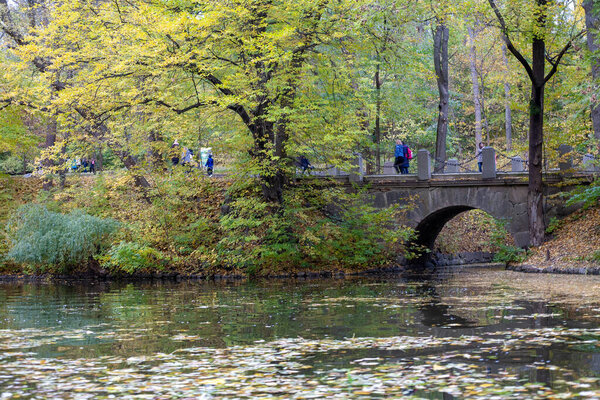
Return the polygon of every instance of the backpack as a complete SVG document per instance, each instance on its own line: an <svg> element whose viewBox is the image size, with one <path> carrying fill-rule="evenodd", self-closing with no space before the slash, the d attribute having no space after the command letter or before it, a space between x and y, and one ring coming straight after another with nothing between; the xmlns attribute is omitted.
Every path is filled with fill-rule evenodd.
<svg viewBox="0 0 600 400"><path fill-rule="evenodd" d="M413 159L413 155L411 150L407 145L406 149L407 147L407 156L408 160L409 160Z"/></svg>

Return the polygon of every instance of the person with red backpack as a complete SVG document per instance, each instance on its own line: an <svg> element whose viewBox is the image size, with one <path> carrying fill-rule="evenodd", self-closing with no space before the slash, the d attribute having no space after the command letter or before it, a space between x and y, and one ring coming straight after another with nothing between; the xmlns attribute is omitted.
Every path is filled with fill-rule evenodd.
<svg viewBox="0 0 600 400"><path fill-rule="evenodd" d="M394 167L398 173L404 174L408 174L408 170L410 165L410 161L412 158L412 152L408 146L404 144L400 139L396 140L395 157Z"/></svg>

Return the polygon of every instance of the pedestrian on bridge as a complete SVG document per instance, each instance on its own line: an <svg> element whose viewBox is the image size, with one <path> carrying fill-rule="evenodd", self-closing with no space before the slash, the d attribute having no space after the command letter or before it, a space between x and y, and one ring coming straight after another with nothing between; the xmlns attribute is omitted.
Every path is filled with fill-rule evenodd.
<svg viewBox="0 0 600 400"><path fill-rule="evenodd" d="M301 155L299 159L299 164L302 169L302 174L306 173L306 171L312 169L312 166L309 161L305 155Z"/></svg>
<svg viewBox="0 0 600 400"><path fill-rule="evenodd" d="M409 147L402 142L401 139L396 140L394 169L395 168L397 173L408 174L408 170L410 165Z"/></svg>
<svg viewBox="0 0 600 400"><path fill-rule="evenodd" d="M476 150L476 155L478 166L479 172L482 172L483 158L483 153L482 155L483 146L484 148L483 142L479 142L477 152Z"/></svg>

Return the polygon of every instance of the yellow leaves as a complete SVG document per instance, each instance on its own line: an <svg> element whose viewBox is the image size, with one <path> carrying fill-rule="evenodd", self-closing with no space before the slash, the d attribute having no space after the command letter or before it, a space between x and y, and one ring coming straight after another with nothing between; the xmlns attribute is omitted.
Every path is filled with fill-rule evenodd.
<svg viewBox="0 0 600 400"><path fill-rule="evenodd" d="M433 371L442 371L448 369L448 367L443 365L438 364L434 364L432 368L433 368Z"/></svg>

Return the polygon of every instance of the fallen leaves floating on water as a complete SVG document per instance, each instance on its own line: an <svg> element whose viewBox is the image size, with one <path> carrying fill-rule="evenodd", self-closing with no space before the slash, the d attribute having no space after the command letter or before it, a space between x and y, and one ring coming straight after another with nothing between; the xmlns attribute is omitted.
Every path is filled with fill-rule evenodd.
<svg viewBox="0 0 600 400"><path fill-rule="evenodd" d="M108 398L112 395L139 399L176 398L299 398L365 398L394 396L400 393L417 398L421 392L445 392L459 397L513 399L526 397L531 398L560 398L600 396L597 377L583 377L577 380L556 381L553 388L542 385L531 385L521 379L517 373L504 370L491 371L484 361L489 355L549 347L556 343L574 346L600 343L600 329L571 329L553 328L501 331L475 336L445 337L423 337L401 336L382 338L357 338L312 340L300 338L284 339L247 346L234 346L227 348L192 347L180 349L170 354L158 353L148 356L123 358L111 356L78 359L38 358L32 353L4 351L0 368L0 386L3 390L2 399L37 397L75 399ZM5 330L0 333L4 342L17 344L27 332L33 339L28 344L46 344L65 335L65 331L29 330L9 332ZM341 350L346 350L347 361L335 368L306 364L315 356L335 364L333 356ZM352 358L362 350L377 351L381 354L396 354L401 351L407 356ZM527 366L531 369L549 369L566 376L573 372L561 366L541 364ZM71 332L70 337L82 334Z"/></svg>
<svg viewBox="0 0 600 400"><path fill-rule="evenodd" d="M0 399L27 398L71 399L112 398L153 399L236 399L245 398L304 399L439 398L445 392L457 398L496 399L600 398L600 380L593 360L600 352L600 300L583 295L598 285L596 278L584 282L561 276L566 287L581 286L569 296L555 296L556 292L533 287L536 281L543 288L556 286L554 282L522 280L517 273L485 271L461 276L448 275L437 282L346 282L338 289L321 282L275 293L269 289L238 287L226 291L208 286L163 290L158 287L140 291L134 287L98 295L102 301L52 308L60 318L70 318L74 325L56 323L52 318L47 320L55 325L7 319L0 331ZM30 315L27 304L37 299L16 299L7 310L22 307L19 312L8 316ZM81 315L104 316L84 324ZM565 317L572 312L577 321Z"/></svg>

